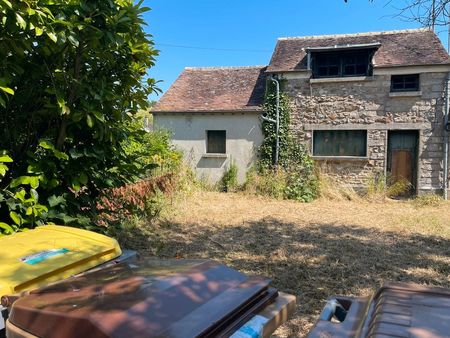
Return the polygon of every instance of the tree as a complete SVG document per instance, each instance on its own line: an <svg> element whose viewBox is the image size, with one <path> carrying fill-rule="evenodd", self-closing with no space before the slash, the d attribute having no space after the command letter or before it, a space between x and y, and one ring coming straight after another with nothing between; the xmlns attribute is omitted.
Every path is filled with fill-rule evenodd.
<svg viewBox="0 0 450 338"><path fill-rule="evenodd" d="M144 32L142 13L150 9L142 7L142 1L135 5L133 0L64 0L54 1L20 0L0 0L0 105L0 147L4 156L8 155L8 167L0 183L0 220L18 223L11 216L11 203L7 204L8 197L5 191L30 189L40 201L52 207L46 215L50 220L61 219L66 223L79 224L87 212L95 203L95 199L102 189L118 186L135 179L142 167L126 154L121 144L135 131L130 127L134 113L148 108L148 95L155 90L155 81L145 77L148 68L154 65L156 54L150 35Z"/></svg>
<svg viewBox="0 0 450 338"><path fill-rule="evenodd" d="M440 26L446 26L449 24L450 6L450 0L407 0L402 2L400 6L395 8L398 10L397 16L407 19L417 21L423 26L429 27ZM386 2L395 6L396 1L390 0ZM343 0L347 3L349 0ZM372 2L375 0L370 0L368 1Z"/></svg>

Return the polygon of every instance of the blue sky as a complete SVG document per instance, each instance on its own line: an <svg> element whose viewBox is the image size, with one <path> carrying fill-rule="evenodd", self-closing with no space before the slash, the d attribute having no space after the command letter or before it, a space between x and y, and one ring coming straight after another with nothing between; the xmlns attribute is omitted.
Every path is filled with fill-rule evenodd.
<svg viewBox="0 0 450 338"><path fill-rule="evenodd" d="M389 5L387 0L376 0L372 3L367 0L350 0L347 4L342 0L230 0L226 1L212 0L145 0L144 5L153 9L144 15L148 25L145 29L154 36L156 48L160 50L156 65L148 71L148 75L162 81L158 86L165 92L185 67L194 66L231 66L264 65L268 63L278 37L348 33L416 28L420 27L418 23L405 20L394 16L398 12L394 6L400 7L404 0L393 0ZM439 35L446 45L446 32L439 32ZM157 95L151 95L151 99L158 99ZM185 48L173 46L196 47L200 48ZM224 51L220 49L230 49L235 51Z"/></svg>

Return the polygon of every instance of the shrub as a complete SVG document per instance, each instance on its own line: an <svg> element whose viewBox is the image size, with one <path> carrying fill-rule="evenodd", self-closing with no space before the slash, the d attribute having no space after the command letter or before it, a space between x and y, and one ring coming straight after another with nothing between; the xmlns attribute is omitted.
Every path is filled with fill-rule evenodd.
<svg viewBox="0 0 450 338"><path fill-rule="evenodd" d="M238 168L234 161L231 161L231 163L229 167L225 172L219 184L220 188L220 190L227 192L229 192L236 191L238 187L238 177L237 179L238 172Z"/></svg>
<svg viewBox="0 0 450 338"><path fill-rule="evenodd" d="M289 97L281 91L280 96L279 115L280 119L279 138L279 159L277 168L273 166L275 153L276 133L276 127L274 123L263 121L262 126L264 136L264 140L259 149L258 176L261 176L257 184L262 183L256 190L260 193L266 193L270 196L279 196L288 199L292 199L307 202L311 201L318 196L318 183L314 163L307 149L296 140L290 129L290 121L291 109ZM269 118L276 119L276 100L275 85L268 82L264 106ZM249 187L249 183L245 186Z"/></svg>
<svg viewBox="0 0 450 338"><path fill-rule="evenodd" d="M0 59L0 131L0 150L4 149L13 161L0 179L0 218L3 222L3 234L19 228L32 227L43 222L54 222L90 228L96 215L99 196L107 190L140 180L157 161L153 159L148 162L138 154L148 150L148 135L140 128L136 128L136 113L148 109L148 95L156 89L154 80L146 77L146 70L154 64L157 53L150 35L145 32L143 14L147 9L131 0L91 1L82 0L40 1L17 0L13 1L0 1ZM153 154L164 157L158 149Z"/></svg>
<svg viewBox="0 0 450 338"><path fill-rule="evenodd" d="M174 172L180 169L182 157L182 153L174 148L170 140L170 132L159 129L150 131L146 131L143 127L148 114L142 112L129 123L129 127L132 131L128 138L122 142L126 156L136 162L140 169L144 171L145 176L153 174L163 174L169 172Z"/></svg>
<svg viewBox="0 0 450 338"><path fill-rule="evenodd" d="M143 218L149 222L159 217L165 205L165 195L170 195L174 190L176 182L173 174L167 174L156 178L146 179L133 184L130 184L117 188L106 190L102 195L97 206L97 210L98 216L95 223L104 231L110 231L109 227L120 227L123 222L127 222L134 218Z"/></svg>

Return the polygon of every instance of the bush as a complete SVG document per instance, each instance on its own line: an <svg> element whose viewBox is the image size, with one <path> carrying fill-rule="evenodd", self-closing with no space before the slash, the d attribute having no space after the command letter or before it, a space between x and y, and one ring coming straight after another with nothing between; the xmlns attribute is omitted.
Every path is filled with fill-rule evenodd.
<svg viewBox="0 0 450 338"><path fill-rule="evenodd" d="M238 181L237 177L238 173L238 168L234 161L231 161L230 167L228 169L224 174L219 184L221 192L222 191L229 192L233 192L237 190L238 186Z"/></svg>
<svg viewBox="0 0 450 338"><path fill-rule="evenodd" d="M250 171L247 176L247 180L243 187L244 191L256 194L279 199L291 199L306 202L310 202L316 197L317 189L317 179L302 175L300 172L291 172L284 170L267 170L263 172Z"/></svg>
<svg viewBox="0 0 450 338"><path fill-rule="evenodd" d="M96 223L100 226L103 231L112 231L111 227L120 227L122 223L126 223L135 218L142 218L148 221L152 221L158 218L164 208L166 196L173 193L176 179L173 174L167 174L156 178L146 179L133 184L129 184L122 187L106 190L101 197L97 206L97 214Z"/></svg>
<svg viewBox="0 0 450 338"><path fill-rule="evenodd" d="M163 130L159 130L147 131L143 129L145 119L147 114L141 113L129 123L129 127L132 132L127 139L122 142L125 153L128 158L136 163L139 167L141 176L160 175L166 173L179 171L182 161L182 153L173 147L170 140L170 132Z"/></svg>
<svg viewBox="0 0 450 338"><path fill-rule="evenodd" d="M147 150L156 144L147 145L149 136L140 126L135 114L148 108L148 95L155 90L155 80L146 78L146 70L154 65L156 53L150 36L143 29L145 8L131 0L91 1L84 0L40 1L16 0L0 2L0 12L3 19L0 23L0 118L0 151L9 157L6 172L4 160L0 167L0 217L4 234L22 228L33 227L44 222L54 222L90 228L97 212L96 205L104 191L135 182L149 173L159 159L145 160ZM153 155L165 158L160 149L155 149ZM156 145L162 139L158 135Z"/></svg>
<svg viewBox="0 0 450 338"><path fill-rule="evenodd" d="M264 140L259 150L258 174L259 178L257 181L259 185L255 190L260 193L306 202L312 201L318 194L318 182L315 170L314 162L306 148L297 141L290 129L290 121L291 109L289 97L281 91L280 96L279 115L280 119L279 138L279 160L277 168L273 166L275 154L276 132L276 127L274 123L264 121L262 125L264 136ZM264 106L269 118L276 119L276 101L275 84L269 83L267 88ZM245 186L249 188L249 183Z"/></svg>

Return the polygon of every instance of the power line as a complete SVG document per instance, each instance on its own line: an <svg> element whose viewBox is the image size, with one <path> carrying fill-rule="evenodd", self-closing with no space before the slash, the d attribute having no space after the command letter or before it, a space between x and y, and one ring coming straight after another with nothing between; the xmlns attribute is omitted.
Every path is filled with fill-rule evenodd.
<svg viewBox="0 0 450 338"><path fill-rule="evenodd" d="M230 49L220 48L204 47L192 46L180 45L161 43L157 43L154 45L159 46L188 49L207 50L217 51L234 52L247 52L264 53L271 52L271 50L262 50L242 49Z"/></svg>

